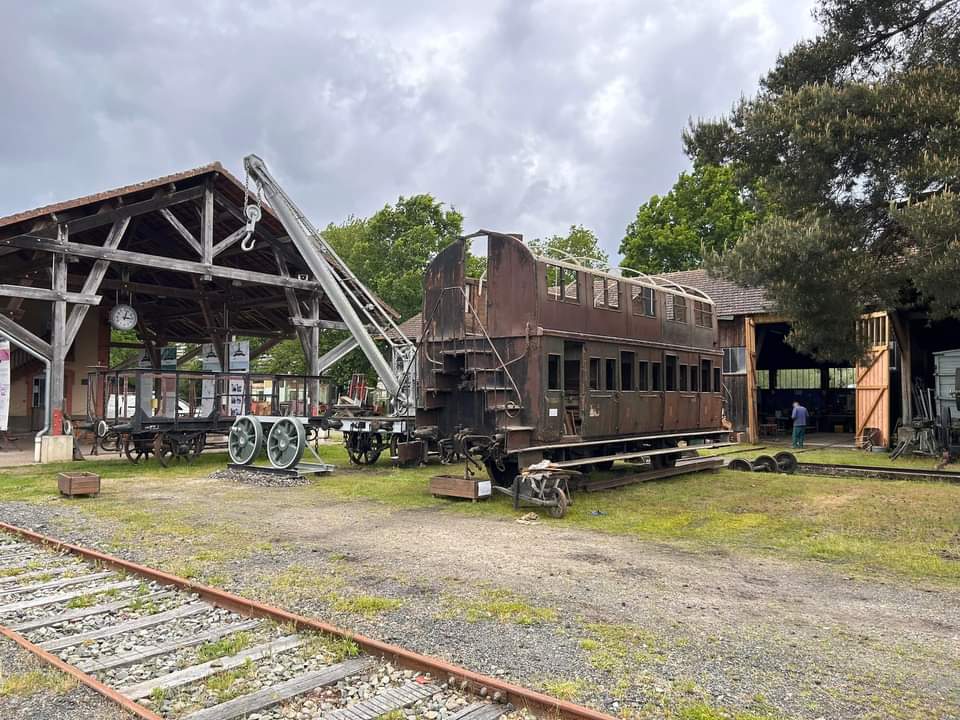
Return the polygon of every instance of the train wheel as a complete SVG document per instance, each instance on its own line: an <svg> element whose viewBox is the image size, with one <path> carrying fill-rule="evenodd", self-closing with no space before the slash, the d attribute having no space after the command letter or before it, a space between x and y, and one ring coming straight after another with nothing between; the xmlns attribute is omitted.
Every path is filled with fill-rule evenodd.
<svg viewBox="0 0 960 720"><path fill-rule="evenodd" d="M267 454L272 466L279 469L289 469L297 465L301 459L306 446L306 434L302 423L294 417L283 417L275 423L268 434L266 446Z"/></svg>
<svg viewBox="0 0 960 720"><path fill-rule="evenodd" d="M514 480L519 472L519 467L518 462L514 459L504 459L502 471L494 462L487 462L485 465L487 472L492 481L499 486L508 487L512 485Z"/></svg>
<svg viewBox="0 0 960 720"><path fill-rule="evenodd" d="M138 464L142 460L146 460L150 452L144 443L133 438L132 434L128 433L124 438L123 449L124 453L129 461L134 464Z"/></svg>
<svg viewBox="0 0 960 720"><path fill-rule="evenodd" d="M353 434L347 447L349 457L352 463L359 465L372 465L377 461L384 448L382 438L379 433L357 432Z"/></svg>
<svg viewBox="0 0 960 720"><path fill-rule="evenodd" d="M228 436L228 454L232 462L241 465L247 465L254 461L260 453L264 442L264 434L262 425L256 416L244 415L236 419L230 429Z"/></svg>
<svg viewBox="0 0 960 720"><path fill-rule="evenodd" d="M176 441L170 442L163 442L156 454L161 466L168 468L178 456L176 450L177 448Z"/></svg>

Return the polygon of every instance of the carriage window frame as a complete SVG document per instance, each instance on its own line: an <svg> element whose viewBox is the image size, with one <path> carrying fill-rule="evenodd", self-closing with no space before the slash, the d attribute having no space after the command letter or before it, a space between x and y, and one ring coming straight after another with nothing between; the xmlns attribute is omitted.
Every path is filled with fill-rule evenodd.
<svg viewBox="0 0 960 720"><path fill-rule="evenodd" d="M580 273L575 269L552 263L544 263L545 268L546 294L548 300L573 304L580 304L579 283ZM556 274L551 278L551 273ZM551 292L555 288L557 292Z"/></svg>
<svg viewBox="0 0 960 720"><path fill-rule="evenodd" d="M714 379L713 388L715 393L720 393L722 390L722 383L721 368L718 366L713 366L713 381Z"/></svg>
<svg viewBox="0 0 960 720"><path fill-rule="evenodd" d="M668 392L674 392L677 388L677 376L679 364L679 357L675 355L665 355L664 368L664 390Z"/></svg>
<svg viewBox="0 0 960 720"><path fill-rule="evenodd" d="M644 360L640 360L638 367L638 390L642 392L649 391L650 387L649 372L649 361Z"/></svg>
<svg viewBox="0 0 960 720"><path fill-rule="evenodd" d="M604 358L604 382L603 387L606 392L616 392L618 388L617 383L618 377L617 358Z"/></svg>
<svg viewBox="0 0 960 720"><path fill-rule="evenodd" d="M687 305L685 297L674 293L666 293L664 300L664 316L666 320L682 324L688 324L687 313Z"/></svg>
<svg viewBox="0 0 960 720"><path fill-rule="evenodd" d="M694 317L695 323L698 327L709 328L713 328L713 306L709 303L701 301L694 301Z"/></svg>
<svg viewBox="0 0 960 720"><path fill-rule="evenodd" d="M679 364L677 388L678 392L686 392L689 390L688 383L688 365L682 363Z"/></svg>
<svg viewBox="0 0 960 720"><path fill-rule="evenodd" d="M562 355L552 353L548 353L547 360L547 391L562 391Z"/></svg>
<svg viewBox="0 0 960 720"><path fill-rule="evenodd" d="M713 363L712 360L706 359L701 359L700 366L700 373L701 383L700 392L711 392L711 383Z"/></svg>
<svg viewBox="0 0 960 720"><path fill-rule="evenodd" d="M631 296L631 304L633 315L656 318L656 290L652 287L641 285L632 285Z"/></svg>
<svg viewBox="0 0 960 720"><path fill-rule="evenodd" d="M700 393L700 388L698 367L695 363L690 365L688 371L689 377L689 392Z"/></svg>
<svg viewBox="0 0 960 720"><path fill-rule="evenodd" d="M636 375L636 353L632 351L620 351L620 387L622 391L631 392L637 390Z"/></svg>
<svg viewBox="0 0 960 720"><path fill-rule="evenodd" d="M599 391L602 384L602 374L601 357L590 357L589 360L589 379L588 377L589 389L592 391Z"/></svg>
<svg viewBox="0 0 960 720"><path fill-rule="evenodd" d="M660 362L653 362L651 366L651 389L655 392L663 392L663 364Z"/></svg>
<svg viewBox="0 0 960 720"><path fill-rule="evenodd" d="M594 274L592 277L591 288L595 308L619 312L622 305L622 290L620 287L620 283L617 279L608 277L603 275Z"/></svg>

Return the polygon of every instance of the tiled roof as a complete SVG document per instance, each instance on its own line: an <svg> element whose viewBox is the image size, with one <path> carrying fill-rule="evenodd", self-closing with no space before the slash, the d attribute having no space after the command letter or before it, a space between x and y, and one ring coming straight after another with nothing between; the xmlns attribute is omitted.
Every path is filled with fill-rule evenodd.
<svg viewBox="0 0 960 720"><path fill-rule="evenodd" d="M768 312L773 309L773 303L766 298L764 291L760 288L745 288L723 279L709 276L706 270L696 269L662 274L661 276L678 283L691 286L706 292L714 300L717 316L732 315L748 315Z"/></svg>
<svg viewBox="0 0 960 720"><path fill-rule="evenodd" d="M60 202L21 212L4 217L0 217L0 227L43 216L52 213L60 212L132 193L150 189L212 172L216 172L231 178L239 187L240 184L218 161L192 169L94 194Z"/></svg>
<svg viewBox="0 0 960 720"><path fill-rule="evenodd" d="M420 339L422 332L422 325L423 319L421 313L417 313L399 325L398 327L403 336L415 342ZM393 337L397 334L390 330L387 334Z"/></svg>

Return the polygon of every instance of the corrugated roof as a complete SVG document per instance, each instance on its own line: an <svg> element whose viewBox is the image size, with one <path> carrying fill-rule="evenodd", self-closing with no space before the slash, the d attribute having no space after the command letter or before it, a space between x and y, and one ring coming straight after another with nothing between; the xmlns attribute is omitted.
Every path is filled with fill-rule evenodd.
<svg viewBox="0 0 960 720"><path fill-rule="evenodd" d="M706 292L714 301L717 315L748 315L768 312L773 309L773 303L766 296L762 288L745 288L727 280L710 276L704 268L663 274L660 276L678 283L691 286Z"/></svg>
<svg viewBox="0 0 960 720"><path fill-rule="evenodd" d="M229 178L242 187L237 179L232 176L218 161L199 167L173 174L93 194L32 209L0 218L0 228L9 225L43 216L52 213L60 212L132 193L150 189L212 172L218 172Z"/></svg>

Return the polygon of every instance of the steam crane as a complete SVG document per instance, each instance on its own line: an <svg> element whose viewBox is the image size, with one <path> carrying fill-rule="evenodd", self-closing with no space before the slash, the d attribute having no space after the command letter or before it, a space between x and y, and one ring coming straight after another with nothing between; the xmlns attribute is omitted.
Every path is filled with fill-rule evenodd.
<svg viewBox="0 0 960 720"><path fill-rule="evenodd" d="M244 203L247 231L241 243L242 250L253 249L255 225L262 215L261 204L264 197L281 222L294 246L321 286L325 296L336 310L351 336L322 357L317 356L319 322L313 329L312 350L308 352L309 374L319 375L356 347L360 348L373 367L390 397L389 413L384 416L363 416L360 402L355 406L337 406L337 414L320 419L322 427L335 427L342 431L351 461L360 464L374 463L390 440L394 445L412 430L415 395L415 345L400 330L382 301L360 281L287 194L269 171L261 158L252 154L244 158L248 189ZM242 464L250 463L259 453L258 439L263 437L263 425L279 419L245 416L234 423L228 443L231 459ZM305 444L305 433L295 433L291 444ZM278 465L267 442L267 455L274 467ZM249 187L251 180L257 188L252 199ZM376 341L384 343L387 349L382 352ZM278 253L278 263L284 262Z"/></svg>

